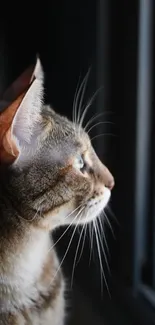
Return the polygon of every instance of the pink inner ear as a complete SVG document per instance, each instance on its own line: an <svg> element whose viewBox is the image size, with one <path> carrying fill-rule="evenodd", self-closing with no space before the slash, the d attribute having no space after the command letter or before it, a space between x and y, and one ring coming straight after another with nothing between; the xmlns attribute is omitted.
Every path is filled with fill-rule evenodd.
<svg viewBox="0 0 155 325"><path fill-rule="evenodd" d="M0 164L4 163L4 164L8 163L7 164L11 163L15 160L18 155L18 151L11 137L11 132L10 132L13 119L25 95L35 78L34 77L32 81L32 75L34 68L31 67L25 71L13 84L6 92L3 98L3 100L12 101L12 103L5 109L0 113Z"/></svg>
<svg viewBox="0 0 155 325"><path fill-rule="evenodd" d="M22 100L26 93L26 91L25 91L6 109L1 113L0 114L0 164L5 163L9 163L13 162L18 155L18 152L16 148L14 143L11 143L11 136L10 131L12 122L18 108Z"/></svg>

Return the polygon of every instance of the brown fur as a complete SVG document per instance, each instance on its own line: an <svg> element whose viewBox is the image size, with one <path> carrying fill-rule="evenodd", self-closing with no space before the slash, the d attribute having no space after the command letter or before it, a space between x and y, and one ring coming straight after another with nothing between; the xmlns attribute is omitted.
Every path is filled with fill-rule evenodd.
<svg viewBox="0 0 155 325"><path fill-rule="evenodd" d="M0 325L25 325L25 322L23 317L19 315L15 315L10 313L7 314L3 313L5 314L1 314L0 319Z"/></svg>

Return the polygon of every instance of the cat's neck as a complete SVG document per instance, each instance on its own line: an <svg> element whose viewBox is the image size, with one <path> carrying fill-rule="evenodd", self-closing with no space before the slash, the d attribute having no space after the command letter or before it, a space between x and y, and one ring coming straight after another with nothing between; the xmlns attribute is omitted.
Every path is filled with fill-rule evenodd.
<svg viewBox="0 0 155 325"><path fill-rule="evenodd" d="M9 251L9 245L5 250L5 255L4 260L1 260L0 267L0 303L4 302L15 305L22 305L31 304L31 298L37 299L38 294L38 290L37 283L41 277L45 266L50 255L54 261L55 257L55 252L49 249L53 246L52 245L50 235L42 230L38 229L30 229L32 230L28 233L23 234L23 240L20 240L17 247L14 242L14 250ZM12 297L11 301L9 297ZM14 301L12 304L12 300ZM2 244L1 247L2 250Z"/></svg>
<svg viewBox="0 0 155 325"><path fill-rule="evenodd" d="M49 233L37 228L37 229L30 226L29 229L23 229L21 236L20 237L18 232L12 230L12 236L8 237L8 246L3 247L3 244L7 245L6 244L5 240L2 239L0 246L0 248L5 250L5 255L1 254L4 259L3 267L0 266L0 274L5 273L3 274L8 274L8 278L10 276L15 279L17 275L20 274L20 280L24 279L25 275L29 277L29 279L27 283L33 281L34 274L37 276L41 270L45 260L48 255L48 253L52 244L51 239ZM4 271L2 273L2 268Z"/></svg>

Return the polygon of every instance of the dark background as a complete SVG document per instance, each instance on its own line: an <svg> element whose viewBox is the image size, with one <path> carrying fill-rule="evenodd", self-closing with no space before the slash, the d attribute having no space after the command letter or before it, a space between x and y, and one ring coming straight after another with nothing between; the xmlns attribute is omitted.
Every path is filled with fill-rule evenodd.
<svg viewBox="0 0 155 325"><path fill-rule="evenodd" d="M99 261L97 255L97 250L94 243L94 258L89 266L90 245L89 236L86 237L83 254L75 270L75 283L80 289L91 301L94 309L107 320L107 324L154 324L154 314L149 301L135 289L135 246L136 194L136 182L137 122L138 70L139 56L138 52L139 40L139 29L140 1L134 0L126 1L98 0L74 0L49 2L44 0L42 3L22 2L3 3L4 6L1 11L0 65L0 95L11 82L32 62L34 62L36 53L40 54L45 73L45 89L46 99L57 111L70 117L72 112L72 104L79 77L83 78L91 65L92 67L86 94L87 100L99 87L103 86L89 112L88 117L97 112L105 112L105 120L115 123L110 126L97 128L101 132L111 133L115 136L100 137L94 143L98 154L107 165L115 177L116 185L113 191L111 205L118 222L109 214L109 219L112 224L115 239L107 226L106 233L110 254L109 260L111 272L110 277L105 264L104 267L111 297L107 293L106 287L102 297L101 293ZM65 271L68 277L71 273L76 249L81 229L76 234L64 264ZM64 254L71 236L72 230L62 239L58 248L60 255ZM147 284L152 278L151 269L147 267L145 277ZM153 173L153 154L148 173ZM154 96L152 96L150 109L153 113L154 101ZM150 147L153 153L153 133ZM153 184L151 183L152 196L149 196L153 199ZM152 202L147 202L150 211ZM63 229L56 234L57 238L63 231ZM149 130L151 135L152 129L152 123ZM151 222L148 215L148 224Z"/></svg>

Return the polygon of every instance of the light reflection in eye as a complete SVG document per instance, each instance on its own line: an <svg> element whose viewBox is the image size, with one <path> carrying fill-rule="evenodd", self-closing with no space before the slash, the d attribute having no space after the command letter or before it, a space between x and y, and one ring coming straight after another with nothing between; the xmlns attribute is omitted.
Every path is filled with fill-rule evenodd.
<svg viewBox="0 0 155 325"><path fill-rule="evenodd" d="M80 170L83 169L84 165L85 165L84 160L81 155L78 155L75 159L73 165L73 167Z"/></svg>

